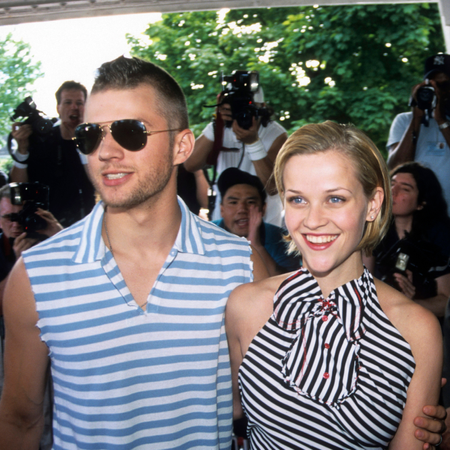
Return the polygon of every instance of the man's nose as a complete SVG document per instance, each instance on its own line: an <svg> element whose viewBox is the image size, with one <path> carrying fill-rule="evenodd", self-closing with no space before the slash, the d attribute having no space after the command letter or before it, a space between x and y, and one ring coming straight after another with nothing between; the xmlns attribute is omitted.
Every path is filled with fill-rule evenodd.
<svg viewBox="0 0 450 450"><path fill-rule="evenodd" d="M247 203L245 202L239 202L239 205L238 203L239 208L237 208L241 211L248 211L249 207Z"/></svg>

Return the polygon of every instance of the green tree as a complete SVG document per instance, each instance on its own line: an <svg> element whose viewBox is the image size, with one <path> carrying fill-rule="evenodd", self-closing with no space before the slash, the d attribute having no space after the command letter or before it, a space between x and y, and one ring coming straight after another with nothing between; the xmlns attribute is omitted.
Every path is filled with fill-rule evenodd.
<svg viewBox="0 0 450 450"><path fill-rule="evenodd" d="M4 39L0 39L0 142L0 146L5 145L4 137L8 135L11 129L11 122L10 117L13 113L14 109L28 96L34 94L30 87L34 81L43 75L40 70L40 62L33 63L29 44L19 41L14 40L10 33Z"/></svg>
<svg viewBox="0 0 450 450"><path fill-rule="evenodd" d="M221 74L229 75L233 70L258 70L267 102L276 110L276 118L291 132L306 123L319 122L329 119L344 123L352 123L366 131L383 151L390 125L396 113L405 111L412 86L421 80L424 59L429 55L446 51L437 4L396 4L394 5L314 6L185 13L163 15L162 21L150 25L145 33L146 39L128 36L134 55L157 63L173 74L182 87L187 97L192 127L197 135L210 120L214 110L203 106L214 104L216 95L221 91Z"/></svg>

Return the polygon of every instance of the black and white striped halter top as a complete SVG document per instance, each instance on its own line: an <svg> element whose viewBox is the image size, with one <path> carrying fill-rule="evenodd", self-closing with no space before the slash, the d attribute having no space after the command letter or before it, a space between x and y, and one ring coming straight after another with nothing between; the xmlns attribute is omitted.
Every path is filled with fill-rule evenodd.
<svg viewBox="0 0 450 450"><path fill-rule="evenodd" d="M415 363L409 346L381 309L372 277L366 268L361 277L334 290L325 300L316 281L308 271L302 268L281 284L274 298L274 313L252 342L239 370L239 384L244 410L249 419L249 431L252 450L299 449L386 449L400 422L406 399L406 392L414 371Z"/></svg>

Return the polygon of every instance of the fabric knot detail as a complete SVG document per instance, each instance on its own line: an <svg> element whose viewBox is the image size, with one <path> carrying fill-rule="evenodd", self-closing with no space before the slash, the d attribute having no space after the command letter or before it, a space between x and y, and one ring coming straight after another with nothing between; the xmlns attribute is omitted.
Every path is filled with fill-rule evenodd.
<svg viewBox="0 0 450 450"><path fill-rule="evenodd" d="M286 382L296 390L298 394L307 396L320 402L336 406L343 401L355 391L358 373L360 369L359 356L360 347L358 341L366 333L362 321L364 305L368 294L376 292L370 273L365 269L361 278L352 281L334 290L327 298L323 297L316 281L306 269L302 268L283 283L276 294L275 298L273 318L280 327L292 333L292 342L282 361L282 373ZM338 368L347 367L344 373Z"/></svg>

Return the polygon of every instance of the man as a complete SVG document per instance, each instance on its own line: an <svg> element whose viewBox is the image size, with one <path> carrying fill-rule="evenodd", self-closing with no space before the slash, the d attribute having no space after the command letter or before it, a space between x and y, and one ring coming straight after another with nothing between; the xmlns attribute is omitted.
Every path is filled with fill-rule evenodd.
<svg viewBox="0 0 450 450"><path fill-rule="evenodd" d="M25 233L19 217L20 212L23 210L23 205L11 203L11 190L10 185L5 185L0 190L0 226L2 231L0 234L0 394L3 387L3 381L4 369L3 364L4 342L3 303L3 298L5 286L10 272L16 260L21 256L22 252L43 240L35 237L30 237ZM50 390L46 393L44 410L45 422L44 431L40 440L40 448L43 449L51 448L52 439L51 424L51 397ZM37 231L42 234L42 238L48 237L53 235L60 231L62 227L50 212L42 209L38 209L35 214L44 219L47 223L46 228Z"/></svg>
<svg viewBox="0 0 450 450"><path fill-rule="evenodd" d="M248 243L193 215L176 197L176 167L185 161L193 149L194 137L188 126L187 109L181 89L171 76L151 63L122 57L101 67L86 108L86 124L76 130L80 148L88 157L90 177L103 200L84 221L32 250L15 267L8 286L9 301L4 302L7 334L5 388L1 402L0 423L9 429L0 431L0 448L15 448L17 436L35 444L41 420L40 401L50 352L55 390L54 425L55 448L72 448L114 445L121 448L229 448L231 437L231 379L223 318L226 301L233 287L252 280L251 250ZM265 274L262 262L253 257L255 279Z"/></svg>
<svg viewBox="0 0 450 450"><path fill-rule="evenodd" d="M31 124L13 123L12 136L16 139L18 146L15 157L23 162L15 162L10 174L11 181L17 182L38 181L50 186L50 205L49 209L65 228L82 218L91 211L95 203L94 188L89 180L84 167L86 162L85 156L79 154L73 141L74 130L84 120L84 109L87 96L86 88L79 83L72 81L67 81L56 91L57 109L60 119L60 125L53 128L50 133L40 136L33 133Z"/></svg>
<svg viewBox="0 0 450 450"><path fill-rule="evenodd" d="M415 86L412 91L412 111L400 114L394 119L387 144L387 148L389 152L388 165L390 170L402 163L409 161L418 161L432 169L436 174L442 186L450 215L450 81L450 55L440 54L429 57L425 62L424 81ZM429 87L434 89L436 100L431 107L432 111L421 109L420 93L430 94Z"/></svg>
<svg viewBox="0 0 450 450"><path fill-rule="evenodd" d="M14 268L7 286L5 309L7 343L5 385L0 404L0 448L35 448L42 420L40 408L49 357L55 387L54 426L54 448L76 448L229 449L231 441L231 378L223 318L226 299L234 287L253 278L257 280L267 275L260 259L251 253L248 243L195 216L176 196L176 167L188 158L194 146L193 134L188 128L187 108L181 89L171 76L153 63L121 57L100 67L86 110L86 124L78 128L76 134L80 150L87 154L90 177L103 200L83 221L27 252ZM439 436L420 430L425 437L437 442ZM438 428L436 422L420 418L429 427Z"/></svg>
<svg viewBox="0 0 450 450"><path fill-rule="evenodd" d="M236 168L227 168L220 176L217 183L221 198L220 210L222 219L214 223L236 235L247 238L264 262L268 271L271 276L296 270L300 267L301 261L300 257L287 254L287 242L283 239L285 234L282 228L266 223L262 219L266 209L266 193L263 185L258 177L242 171Z"/></svg>
<svg viewBox="0 0 450 450"><path fill-rule="evenodd" d="M218 128L223 127L223 134L222 147L217 160L217 173L218 177L226 169L230 167L236 167L259 177L264 186L268 185L273 170L274 162L279 151L287 138L287 132L281 125L274 121L270 121L264 126L259 118L253 118L252 123L249 129L240 127L237 120L233 120L231 107L229 103L221 103L218 109L218 119L215 125L211 123L205 128L200 136L196 141L193 154L185 164L186 169L192 172L201 169L206 165L208 156L214 148L215 134ZM272 188L269 192L267 211L265 217L266 222L281 226L282 206L279 198ZM253 99L255 106L261 108L265 106L262 87L254 95ZM217 195L214 212L212 216L213 220L220 220L220 196ZM231 127L224 126L225 123L230 123Z"/></svg>

